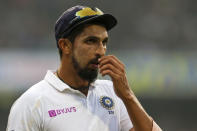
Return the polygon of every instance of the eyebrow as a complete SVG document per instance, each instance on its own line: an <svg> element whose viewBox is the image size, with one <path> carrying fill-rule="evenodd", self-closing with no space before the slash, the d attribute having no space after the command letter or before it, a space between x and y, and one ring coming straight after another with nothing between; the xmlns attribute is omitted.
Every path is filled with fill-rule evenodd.
<svg viewBox="0 0 197 131"><path fill-rule="evenodd" d="M87 36L89 37L85 38L85 40L90 39L95 39L100 40L100 38L95 36ZM102 41L108 42L108 37L105 37Z"/></svg>

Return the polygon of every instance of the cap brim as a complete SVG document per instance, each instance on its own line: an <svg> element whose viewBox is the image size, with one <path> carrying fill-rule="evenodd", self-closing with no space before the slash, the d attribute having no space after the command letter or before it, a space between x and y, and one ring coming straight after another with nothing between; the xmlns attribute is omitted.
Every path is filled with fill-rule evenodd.
<svg viewBox="0 0 197 131"><path fill-rule="evenodd" d="M115 17L109 14L102 14L104 15L100 15L98 16L92 17L83 21L82 22L82 23L86 23L97 22L103 24L106 28L108 30L112 29L117 23L117 21Z"/></svg>
<svg viewBox="0 0 197 131"><path fill-rule="evenodd" d="M116 26L117 22L116 18L113 16L109 14L102 14L104 15L95 16L88 18L79 22L71 27L67 32L69 32L75 28L82 24L86 24L87 22L87 24L97 22L95 23L100 23L104 25L106 29L107 30L109 31L111 29L115 26Z"/></svg>

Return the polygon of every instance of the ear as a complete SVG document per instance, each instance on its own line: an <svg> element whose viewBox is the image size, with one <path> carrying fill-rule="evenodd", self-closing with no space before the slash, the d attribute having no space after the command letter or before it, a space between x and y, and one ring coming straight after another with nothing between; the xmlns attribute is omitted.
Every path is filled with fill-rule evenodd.
<svg viewBox="0 0 197 131"><path fill-rule="evenodd" d="M72 43L70 42L71 41L65 38L60 38L58 42L58 45L61 50L62 50L62 54L70 54L72 50Z"/></svg>

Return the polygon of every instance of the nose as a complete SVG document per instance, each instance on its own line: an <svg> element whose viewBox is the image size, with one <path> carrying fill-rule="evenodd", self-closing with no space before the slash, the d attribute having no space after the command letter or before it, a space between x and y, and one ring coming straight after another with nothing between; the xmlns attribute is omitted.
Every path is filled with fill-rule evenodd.
<svg viewBox="0 0 197 131"><path fill-rule="evenodd" d="M106 45L104 45L101 41L100 43L96 50L96 55L103 56L105 55L106 51Z"/></svg>

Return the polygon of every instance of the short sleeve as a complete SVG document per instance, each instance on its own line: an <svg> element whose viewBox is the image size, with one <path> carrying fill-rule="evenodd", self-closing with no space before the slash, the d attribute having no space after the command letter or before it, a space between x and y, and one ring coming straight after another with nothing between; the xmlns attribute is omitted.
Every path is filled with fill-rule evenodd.
<svg viewBox="0 0 197 131"><path fill-rule="evenodd" d="M41 113L40 106L40 101L33 103L30 100L29 103L20 99L15 102L10 111L9 118L8 117L8 122L6 131L40 131L41 129L41 119L40 115Z"/></svg>
<svg viewBox="0 0 197 131"><path fill-rule="evenodd" d="M119 99L120 113L120 123L121 131L129 131L132 127L133 129L133 125L130 119L126 108L124 104L121 99Z"/></svg>

